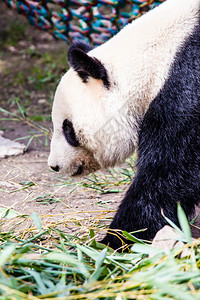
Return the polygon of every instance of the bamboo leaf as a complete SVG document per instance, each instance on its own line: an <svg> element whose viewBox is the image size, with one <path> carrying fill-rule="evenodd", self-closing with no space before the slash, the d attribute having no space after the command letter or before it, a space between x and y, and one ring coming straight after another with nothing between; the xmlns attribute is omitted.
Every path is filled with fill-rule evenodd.
<svg viewBox="0 0 200 300"><path fill-rule="evenodd" d="M89 278L88 281L88 283L90 283L94 282L98 280L101 274L105 268L106 267L98 267L92 274Z"/></svg>
<svg viewBox="0 0 200 300"><path fill-rule="evenodd" d="M88 278L90 274L89 274L88 270L87 270L85 265L74 258L69 254L61 252L53 252L46 255L46 259L52 261L61 263L73 266L77 268L86 278Z"/></svg>
<svg viewBox="0 0 200 300"><path fill-rule="evenodd" d="M5 249L1 250L0 255L0 266L2 266L8 261L10 257L13 253L15 250L16 246L13 244L9 244L11 245L5 247L3 248Z"/></svg>
<svg viewBox="0 0 200 300"><path fill-rule="evenodd" d="M143 242L143 241L135 237L131 234L126 231L122 231L122 233L127 239L136 243L146 244Z"/></svg>
<svg viewBox="0 0 200 300"><path fill-rule="evenodd" d="M186 240L191 246L192 242L192 239L190 227L186 216L184 211L181 206L179 202L177 205L177 207L178 219L182 230L184 234Z"/></svg>
<svg viewBox="0 0 200 300"><path fill-rule="evenodd" d="M79 249L84 253L94 260L96 261L98 257L99 253L99 252L94 249L84 246L77 244L77 248Z"/></svg>
<svg viewBox="0 0 200 300"><path fill-rule="evenodd" d="M136 252L137 252L150 255L156 255L160 253L162 253L165 251L162 249L156 248L151 246L140 244L135 244L131 247L131 251Z"/></svg>
<svg viewBox="0 0 200 300"><path fill-rule="evenodd" d="M42 229L42 225L39 215L35 212L32 213L32 218L35 224L39 231L43 230Z"/></svg>
<svg viewBox="0 0 200 300"><path fill-rule="evenodd" d="M103 263L106 257L107 252L107 248L104 248L99 254L95 262L95 268L97 269L102 266Z"/></svg>

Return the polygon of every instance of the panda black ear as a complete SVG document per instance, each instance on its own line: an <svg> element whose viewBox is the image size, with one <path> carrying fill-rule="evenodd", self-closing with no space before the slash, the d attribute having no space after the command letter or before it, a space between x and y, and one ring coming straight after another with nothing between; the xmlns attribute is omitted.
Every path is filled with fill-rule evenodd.
<svg viewBox="0 0 200 300"><path fill-rule="evenodd" d="M108 78L107 72L105 68L101 62L97 59L88 55L87 52L93 49L94 48L90 45L83 42L74 42L70 47L68 53L68 61L70 65L78 74L79 75L83 82L87 82L88 78L91 77L102 80L104 84L108 89L110 85Z"/></svg>
<svg viewBox="0 0 200 300"><path fill-rule="evenodd" d="M86 53L90 51L95 48L94 46L90 44L83 41L75 40L70 46L68 54L68 60L69 58L70 52L74 49L80 49L84 51Z"/></svg>

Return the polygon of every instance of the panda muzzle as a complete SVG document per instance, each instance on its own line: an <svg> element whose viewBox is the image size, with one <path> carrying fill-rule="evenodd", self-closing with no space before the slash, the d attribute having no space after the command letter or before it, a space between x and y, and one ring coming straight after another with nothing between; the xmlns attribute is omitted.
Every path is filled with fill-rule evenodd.
<svg viewBox="0 0 200 300"><path fill-rule="evenodd" d="M79 165L76 171L72 174L70 175L74 177L75 176L81 175L82 174L84 169L82 164L80 165Z"/></svg>

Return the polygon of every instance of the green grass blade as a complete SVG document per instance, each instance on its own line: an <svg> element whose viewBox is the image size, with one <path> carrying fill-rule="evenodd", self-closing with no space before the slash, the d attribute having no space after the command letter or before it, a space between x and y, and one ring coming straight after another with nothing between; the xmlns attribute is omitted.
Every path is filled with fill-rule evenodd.
<svg viewBox="0 0 200 300"><path fill-rule="evenodd" d="M42 225L39 215L35 212L32 213L32 218L35 224L39 231L42 231Z"/></svg>
<svg viewBox="0 0 200 300"><path fill-rule="evenodd" d="M102 266L103 263L106 257L107 253L107 248L104 248L99 254L95 262L95 268L97 269Z"/></svg>
<svg viewBox="0 0 200 300"><path fill-rule="evenodd" d="M178 219L182 230L184 234L184 236L187 242L191 245L192 243L192 239L190 227L186 216L184 211L181 206L179 202L177 205L177 209Z"/></svg>
<svg viewBox="0 0 200 300"><path fill-rule="evenodd" d="M122 234L129 240L135 243L138 243L145 244L143 241L135 237L131 234L126 231L122 231Z"/></svg>
<svg viewBox="0 0 200 300"><path fill-rule="evenodd" d="M16 246L14 244L10 244L9 246L4 247L4 249L0 251L0 266L2 266L8 261L10 257L13 253L15 250Z"/></svg>

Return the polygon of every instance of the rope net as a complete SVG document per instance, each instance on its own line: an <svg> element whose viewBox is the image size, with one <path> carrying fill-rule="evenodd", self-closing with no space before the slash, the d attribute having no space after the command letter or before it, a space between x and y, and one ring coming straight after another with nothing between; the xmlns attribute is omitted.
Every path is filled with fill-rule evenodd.
<svg viewBox="0 0 200 300"><path fill-rule="evenodd" d="M69 0L3 0L8 7L27 17L30 23L40 30L44 30L50 32L55 38L59 38L69 43L75 39L83 39L95 45L102 44L127 24L144 13L165 1L166 0L149 0L145 1L139 0L77 0L73 1Z"/></svg>

